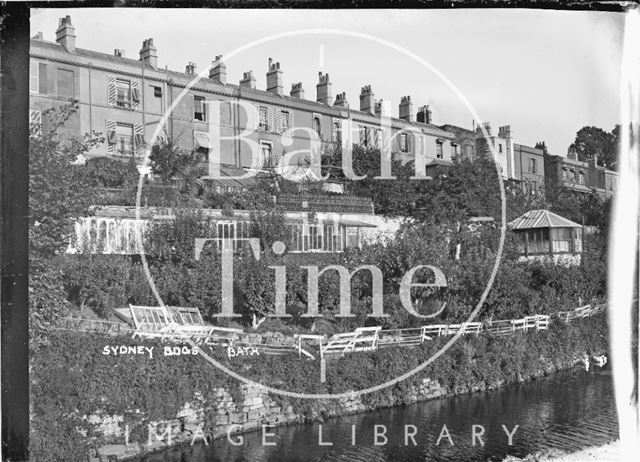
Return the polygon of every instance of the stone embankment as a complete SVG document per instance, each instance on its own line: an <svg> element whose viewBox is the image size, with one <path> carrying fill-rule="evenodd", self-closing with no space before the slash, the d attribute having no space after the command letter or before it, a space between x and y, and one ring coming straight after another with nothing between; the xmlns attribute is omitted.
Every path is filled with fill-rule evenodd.
<svg viewBox="0 0 640 462"><path fill-rule="evenodd" d="M128 444L106 444L100 447L92 462L120 461L133 459L148 453L162 450L175 445L186 445L205 440L209 441L238 434L259 430L264 426L278 426L307 422L308 418L301 414L295 413L291 405L283 406L267 394L262 387L242 384L241 389L242 402L237 403L226 389L218 389L215 396L216 406L208 411L198 403L202 397L195 398L193 403L186 403L178 413L174 419L150 423L150 429L145 441L128 441ZM314 403L311 420L319 421L328 418L360 413L370 410L361 400L359 396L355 395L335 400L320 400ZM88 418L90 422L97 425L97 431L104 441L121 441L128 438L122 424L123 416L103 415L93 415ZM425 377L419 386L412 386L406 398L407 403L416 402L447 396L447 391L437 382ZM206 419L206 412L213 413L212 418Z"/></svg>

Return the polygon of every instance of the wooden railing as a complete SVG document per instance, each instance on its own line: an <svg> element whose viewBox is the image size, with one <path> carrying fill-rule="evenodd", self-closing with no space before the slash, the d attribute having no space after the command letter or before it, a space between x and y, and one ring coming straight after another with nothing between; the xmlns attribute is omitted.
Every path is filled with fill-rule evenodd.
<svg viewBox="0 0 640 462"><path fill-rule="evenodd" d="M115 335L125 334L145 338L159 338L177 341L193 340L199 343L235 348L242 347L257 348L260 354L278 355L293 352L312 360L358 352L373 351L383 348L401 346L416 346L439 337L458 335L478 335L485 333L496 335L512 335L518 332L526 332L548 330L553 317L549 315L532 315L520 319L502 320L491 320L487 322L467 322L456 324L434 324L411 328L383 330L381 326L358 328L352 332L335 334L330 337L313 334L298 334L292 337L286 337L282 335L266 335L245 332L239 329L217 327L204 324L200 326L191 326L187 329L166 329L161 332L145 332L132 328L129 324L102 320L71 318L63 318L57 328L76 331L87 331ZM575 319L593 316L604 311L607 304L581 306L573 310L556 312L555 316L560 320L568 323Z"/></svg>
<svg viewBox="0 0 640 462"><path fill-rule="evenodd" d="M582 318L592 316L604 311L606 307L606 304L601 304L597 305L587 305L577 308L573 310L565 311L560 311L556 313L558 318L566 322L569 322L574 319Z"/></svg>

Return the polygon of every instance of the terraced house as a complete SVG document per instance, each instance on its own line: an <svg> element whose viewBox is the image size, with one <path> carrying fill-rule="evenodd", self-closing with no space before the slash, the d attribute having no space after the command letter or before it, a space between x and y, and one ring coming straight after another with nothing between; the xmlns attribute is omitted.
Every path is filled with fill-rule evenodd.
<svg viewBox="0 0 640 462"><path fill-rule="evenodd" d="M504 180L514 180L520 184L524 190L532 194L541 194L545 192L544 150L520 144L515 142L514 135L510 125L500 126L497 134L492 132L491 125L487 122L484 127L489 136L489 143L495 148L497 160ZM440 127L455 135L454 141L460 146L460 157L473 160L477 154L478 140L484 137L482 131L474 126L472 130L449 124Z"/></svg>
<svg viewBox="0 0 640 462"><path fill-rule="evenodd" d="M238 84L228 82L226 66L219 55L205 78L197 78L197 65L190 61L182 73L159 67L158 52L152 38L144 40L137 59L125 57L121 49L109 54L76 47L75 29L68 15L60 20L55 42L44 41L40 33L31 42L31 114L34 121L38 121L42 110L74 100L79 102L79 110L67 127L70 132L81 134L94 130L106 133L106 142L90 153L90 157L101 156L124 159L142 159L145 147L152 139L165 113L167 118L161 133L187 149L195 149L207 153L215 146L220 146L219 160L223 166L247 168L252 164L251 148L242 136L260 145L262 164L274 164L287 152L308 149L311 137L310 130L318 134L324 149L350 142L371 146L381 146L387 142L394 153L412 156L419 152L424 153L429 162L449 162L457 150L452 134L431 124L429 108L422 107L417 118L413 114L413 104L409 96L403 98L398 107L398 117L392 117L387 104L375 99L371 86L363 85L357 109L350 106L345 93L338 93L334 99L329 74L319 72L315 99L307 99L301 83L294 83L288 95L284 91L283 70L279 62L268 59L265 90L258 89L253 71L246 71ZM209 140L209 125L211 114L205 101L221 101L219 140ZM237 102L251 103L256 109L258 116L251 125L246 109ZM385 130L381 123L383 115L389 117L390 130ZM296 127L295 131L286 140L281 136L286 130Z"/></svg>

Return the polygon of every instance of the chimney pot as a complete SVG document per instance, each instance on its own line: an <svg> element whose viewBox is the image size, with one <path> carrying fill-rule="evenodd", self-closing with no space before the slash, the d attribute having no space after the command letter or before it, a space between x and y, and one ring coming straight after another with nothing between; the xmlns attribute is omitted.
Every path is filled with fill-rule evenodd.
<svg viewBox="0 0 640 462"><path fill-rule="evenodd" d="M304 90L301 82L299 82L293 84L290 92L290 96L295 98L304 99Z"/></svg>
<svg viewBox="0 0 640 462"><path fill-rule="evenodd" d="M413 122L413 105L410 96L403 96L400 103L399 108L399 118L404 120L408 122Z"/></svg>
<svg viewBox="0 0 640 462"><path fill-rule="evenodd" d="M334 106L346 108L350 107L346 98L346 92L342 92L342 93L337 94L336 99L334 103Z"/></svg>
<svg viewBox="0 0 640 462"><path fill-rule="evenodd" d="M329 79L329 75L318 72L318 84L316 85L317 95L317 102L329 105L332 103L332 85Z"/></svg>
<svg viewBox="0 0 640 462"><path fill-rule="evenodd" d="M224 86L227 83L226 66L222 60L223 56L219 54L212 63L212 66L209 71L209 78L216 81Z"/></svg>
<svg viewBox="0 0 640 462"><path fill-rule="evenodd" d="M185 73L189 75L194 75L196 72L196 64L193 62L188 62L188 64L186 66Z"/></svg>
<svg viewBox="0 0 640 462"><path fill-rule="evenodd" d="M243 77L241 81L240 82L240 86L244 88L255 89L256 87L256 81L252 71L248 71L243 73Z"/></svg>
<svg viewBox="0 0 640 462"><path fill-rule="evenodd" d="M266 75L267 85L267 91L275 94L281 96L283 95L283 75L280 69L280 63L278 62L274 63L271 57L269 59L268 71Z"/></svg>
<svg viewBox="0 0 640 462"><path fill-rule="evenodd" d="M504 126L500 126L498 136L502 138L508 139L512 138L512 134L510 125L506 125Z"/></svg>
<svg viewBox="0 0 640 462"><path fill-rule="evenodd" d="M417 114L417 122L423 123L426 124L431 124L432 118L432 114L430 109L428 105L427 105L420 107Z"/></svg>
<svg viewBox="0 0 640 462"><path fill-rule="evenodd" d="M361 88L360 101L360 111L367 112L373 114L374 112L374 94L372 90L370 85L366 85Z"/></svg>

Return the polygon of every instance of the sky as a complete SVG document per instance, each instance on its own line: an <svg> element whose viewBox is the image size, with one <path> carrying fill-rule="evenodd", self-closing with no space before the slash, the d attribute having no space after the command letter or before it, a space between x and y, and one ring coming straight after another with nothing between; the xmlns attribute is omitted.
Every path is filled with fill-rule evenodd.
<svg viewBox="0 0 640 462"><path fill-rule="evenodd" d="M302 82L307 99L315 100L318 71L329 72L334 96L344 91L352 108L359 108L360 87L370 84L376 98L388 101L395 117L402 96L411 96L415 110L429 103L435 124L452 124L471 128L474 118L461 97L447 83L453 84L475 110L482 121L489 121L495 134L500 126L510 124L516 143L534 146L537 141L545 141L552 154L564 155L580 127L591 125L611 130L620 118L619 87L624 15L620 13L515 9L431 10L299 10L115 9L32 9L31 35L42 32L45 40L54 41L59 17L70 15L76 30L76 47L112 54L114 49L124 49L126 57L138 59L143 39L152 38L157 49L160 67L183 72L188 61L196 62L198 72L206 69L218 54L231 57L226 59L228 82L237 83L245 71L253 69L258 89L265 89L268 57L280 62L287 95L293 82ZM274 38L230 56L233 51L252 42L288 32L314 29L325 31ZM372 36L377 40L353 36L354 33Z"/></svg>

